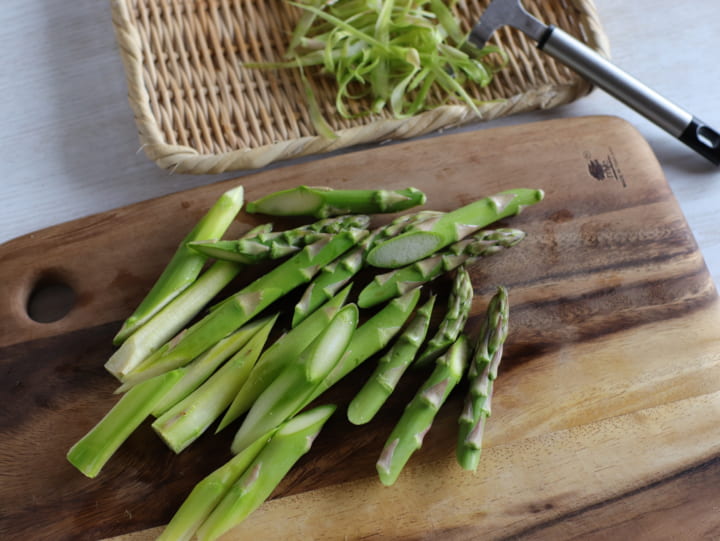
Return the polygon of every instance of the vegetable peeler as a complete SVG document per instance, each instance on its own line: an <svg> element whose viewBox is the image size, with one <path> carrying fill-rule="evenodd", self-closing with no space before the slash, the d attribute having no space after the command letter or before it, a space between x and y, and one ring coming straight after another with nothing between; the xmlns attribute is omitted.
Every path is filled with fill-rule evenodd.
<svg viewBox="0 0 720 541"><path fill-rule="evenodd" d="M569 34L552 25L546 25L528 12L519 0L493 0L472 30L469 39L473 45L482 48L498 28L507 25L519 30L535 41L539 49L549 54L651 121L716 165L720 165L720 133L699 119L662 96L616 66Z"/></svg>

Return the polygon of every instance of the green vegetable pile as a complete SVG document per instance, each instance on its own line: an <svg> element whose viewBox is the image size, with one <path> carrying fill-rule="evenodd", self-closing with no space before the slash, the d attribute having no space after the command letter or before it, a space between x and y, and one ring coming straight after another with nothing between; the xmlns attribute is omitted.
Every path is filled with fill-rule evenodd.
<svg viewBox="0 0 720 541"><path fill-rule="evenodd" d="M392 485L422 441L440 408L457 385L467 377L470 386L459 424L457 460L464 469L476 470L480 458L484 428L508 327L508 301L506 288L500 286L487 307L487 316L476 339L471 339L466 328L474 293L467 264L515 246L525 235L517 229L483 229L543 199L543 191L528 189L507 190L447 213L423 210L400 215L386 225L370 228L371 214L400 212L425 203L425 195L417 190L336 190L303 186L269 195L246 205L249 212L320 217L317 222L278 232L271 223L263 224L236 240L220 239L245 203L242 186L225 192L184 240L152 289L114 339L119 347L104 366L119 380L121 397L105 417L68 451L68 460L86 476L94 478L132 432L151 417L153 430L176 453L181 453L214 425L217 432L237 424L231 447L233 459L198 483L159 538L164 539L214 539L234 527L265 501L295 463L303 456L336 408L335 404L311 405L366 360L380 355L376 369L348 406L347 417L352 424L368 423L386 402L409 366L433 368L408 405L379 455L377 470L381 483ZM213 303L219 293L250 265L275 260L270 270L226 298ZM446 275L453 283L440 323L432 330L433 311L440 307L429 283ZM354 291L361 271L376 274L360 291ZM278 322L289 327L276 339ZM288 294L299 289L299 296L291 303Z"/></svg>
<svg viewBox="0 0 720 541"><path fill-rule="evenodd" d="M325 74L332 76L337 82L335 105L338 114L345 118L380 112L387 108L395 118L406 118L451 100L463 101L478 114L477 103L465 87L469 83L482 87L489 84L497 66L487 60L488 55L498 53L503 63L505 58L497 47L489 46L479 49L471 45L453 13L454 1L449 5L443 0L309 0L303 3L292 3L303 11L294 31L286 53L287 61L259 65L267 67L299 67L320 66ZM308 102L313 122L321 135L333 137L332 131L321 115L317 100L305 79ZM349 103L358 99L370 100L370 108L362 106L352 111Z"/></svg>

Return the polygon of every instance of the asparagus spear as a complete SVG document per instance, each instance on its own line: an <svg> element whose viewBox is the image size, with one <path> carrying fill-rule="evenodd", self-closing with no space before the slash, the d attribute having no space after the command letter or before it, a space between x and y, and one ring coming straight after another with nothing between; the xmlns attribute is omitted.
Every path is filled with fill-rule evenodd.
<svg viewBox="0 0 720 541"><path fill-rule="evenodd" d="M152 416L159 417L193 392L201 385L228 359L234 355L258 332L274 318L269 316L251 322L245 325L232 334L220 341L185 367L185 372L182 377L168 392L152 411Z"/></svg>
<svg viewBox="0 0 720 541"><path fill-rule="evenodd" d="M445 250L433 256L421 260L404 267L376 276L360 293L358 299L358 305L363 308L370 307L406 292L423 283L429 282L467 262L497 253L518 243L525 237L525 233L516 229L498 229L481 231L470 238L464 239L451 245Z"/></svg>
<svg viewBox="0 0 720 541"><path fill-rule="evenodd" d="M448 310L438 329L416 361L417 365L425 365L439 357L457 338L462 331L467 321L472 304L474 292L470 276L462 265L457 271L448 301Z"/></svg>
<svg viewBox="0 0 720 541"><path fill-rule="evenodd" d="M352 250L340 259L332 262L321 270L319 274L308 287L300 300L295 306L292 325L297 325L323 302L329 298L341 287L354 277L359 270L365 266L365 257L367 253L375 243L395 235L406 228L441 214L435 211L420 211L420 212L401 216L395 219L390 223L375 230L362 241L358 247Z"/></svg>
<svg viewBox="0 0 720 541"><path fill-rule="evenodd" d="M260 436L276 427L304 406L307 398L335 366L345 351L356 328L358 317L358 309L353 303L341 309L322 333L301 353L296 362L288 364L269 386L263 391L253 404L238 431L232 443L232 450L237 453L254 441Z"/></svg>
<svg viewBox="0 0 720 541"><path fill-rule="evenodd" d="M420 297L420 287L406 294L391 301L356 330L345 352L339 362L316 388L302 407L308 404L338 382L362 363L373 355L380 351L398 334L413 311Z"/></svg>
<svg viewBox="0 0 720 541"><path fill-rule="evenodd" d="M68 461L89 478L94 478L119 447L144 420L163 396L182 376L183 368L163 374L140 384L124 395L120 399L113 407L86 435L73 445L67 454Z"/></svg>
<svg viewBox="0 0 720 541"><path fill-rule="evenodd" d="M238 292L222 303L201 320L186 330L178 340L159 355L154 355L147 359L125 378L125 381L133 384L152 376L187 364L204 351L248 321L264 309L300 284L308 282L320 268L346 251L367 235L367 231L354 229L341 232L330 239L323 239L304 248L297 254L282 263Z"/></svg>
<svg viewBox="0 0 720 541"><path fill-rule="evenodd" d="M483 321L473 358L469 369L470 387L459 422L460 426L457 449L457 461L466 470L475 471L479 463L482 449L482 438L486 420L491 414L490 405L494 380L496 379L504 345L508 332L509 307L507 291L504 287L500 287L489 303L486 317Z"/></svg>
<svg viewBox="0 0 720 541"><path fill-rule="evenodd" d="M536 203L544 198L543 190L527 189L516 189L502 192L477 201L448 213L435 220L429 220L396 237L389 239L373 248L366 257L369 265L384 268L398 268L427 257L448 245L459 240L500 219L517 214L525 207Z"/></svg>
<svg viewBox="0 0 720 541"><path fill-rule="evenodd" d="M320 240L324 234L336 234L344 230L353 228L362 229L366 228L370 219L368 215L352 215L324 219L310 224L284 231L275 232L268 230L263 230L252 236L248 236L235 240L207 240L191 242L187 245L204 255L220 259L250 264L269 259L278 259L297 252L304 246Z"/></svg>
<svg viewBox="0 0 720 541"><path fill-rule="evenodd" d="M396 340L388 352L379 360L377 368L348 406L347 415L350 422L357 425L367 423L372 419L394 390L406 369L413 360L427 333L436 296L431 296L429 300L420 308L416 312L414 317L403 332Z"/></svg>
<svg viewBox="0 0 720 541"><path fill-rule="evenodd" d="M469 350L465 336L461 335L445 354L439 359L433 372L407 406L397 424L393 429L377 462L376 466L381 482L387 486L394 484L405 465L413 453L421 447L425 435L429 430L438 411L453 389L462 378L468 360Z"/></svg>
<svg viewBox="0 0 720 541"><path fill-rule="evenodd" d="M230 489L196 533L200 541L214 540L241 522L264 502L300 457L307 453L325 423L336 409L334 405L324 405L298 415L280 427L269 442L264 447L252 463Z"/></svg>
<svg viewBox="0 0 720 541"><path fill-rule="evenodd" d="M271 433L260 438L219 468L207 476L196 485L156 541L189 541L200 526L207 518L228 492L232 486L248 468L268 442L272 435Z"/></svg>
<svg viewBox="0 0 720 541"><path fill-rule="evenodd" d="M254 334L247 344L206 381L188 396L167 411L153 422L152 427L163 440L175 453L179 453L199 437L232 401L235 395L245 382L250 371L261 352L277 317L269 319L258 332Z"/></svg>
<svg viewBox="0 0 720 541"><path fill-rule="evenodd" d="M183 240L167 266L150 291L130 317L125 322L113 340L114 344L119 345L141 326L154 314L195 281L206 261L206 257L189 248L186 244L195 240L219 238L223 235L242 207L244 200L244 191L241 185L224 193L215 203L206 214Z"/></svg>
<svg viewBox="0 0 720 541"><path fill-rule="evenodd" d="M282 337L264 352L252 370L246 382L241 388L219 424L217 431L221 430L248 410L257 398L277 376L287 364L297 359L298 353L304 350L327 326L343 305L352 286L348 286Z"/></svg>
<svg viewBox="0 0 720 541"><path fill-rule="evenodd" d="M424 193L414 188L408 188L400 190L338 190L327 187L318 187L298 186L298 187L273 193L247 204L246 210L251 213L260 213L278 216L299 216L306 215L324 218L335 215L348 214L370 214L398 212L425 203L426 197Z"/></svg>

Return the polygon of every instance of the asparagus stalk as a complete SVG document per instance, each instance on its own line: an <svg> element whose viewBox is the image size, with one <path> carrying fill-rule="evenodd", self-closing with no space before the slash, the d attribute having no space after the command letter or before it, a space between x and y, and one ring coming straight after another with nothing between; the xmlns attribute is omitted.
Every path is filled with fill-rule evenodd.
<svg viewBox="0 0 720 541"><path fill-rule="evenodd" d="M304 246L320 240L326 234L336 234L346 229L366 229L370 219L368 215L352 215L323 219L311 224L302 226L285 231L275 232L268 230L259 231L256 235L248 236L235 240L209 240L190 242L189 246L199 252L218 259L250 264L269 259L277 259L296 253Z"/></svg>
<svg viewBox="0 0 720 541"><path fill-rule="evenodd" d="M336 409L334 405L324 405L300 414L281 426L242 475L234 484L198 530L197 534L200 541L214 540L241 522L267 499L296 462L309 451L315 439L325 423Z"/></svg>
<svg viewBox="0 0 720 541"><path fill-rule="evenodd" d="M254 334L247 344L205 382L188 396L156 419L152 426L155 431L175 453L179 453L204 433L213 421L226 409L246 380L249 373L263 348L271 329L275 323L276 317L269 319L258 332Z"/></svg>
<svg viewBox="0 0 720 541"><path fill-rule="evenodd" d="M504 345L508 332L509 307L507 291L504 287L500 287L489 303L486 317L483 321L478 340L469 371L470 387L459 422L459 433L457 449L457 461L465 470L476 471L481 457L483 432L486 420L491 414L490 406L494 380L496 379Z"/></svg>
<svg viewBox="0 0 720 541"><path fill-rule="evenodd" d="M270 305L296 287L311 280L320 268L348 250L366 235L368 231L355 229L341 232L330 239L325 238L304 248L297 254L285 261L232 296L191 327L161 354L147 359L125 378L126 382L135 383L157 374L185 365L220 340L237 329Z"/></svg>
<svg viewBox="0 0 720 541"><path fill-rule="evenodd" d="M448 301L448 309L435 334L430 340L416 361L417 365L425 365L436 359L455 341L462 331L467 321L472 304L474 291L470 277L466 269L461 266L457 271Z"/></svg>
<svg viewBox="0 0 720 541"><path fill-rule="evenodd" d="M352 286L348 286L282 337L264 352L253 368L246 382L241 388L217 428L218 432L250 409L256 399L288 364L297 359L298 353L304 350L329 324L345 302Z"/></svg>
<svg viewBox="0 0 720 541"><path fill-rule="evenodd" d="M365 266L365 257L367 253L375 243L395 235L406 228L441 214L435 211L419 211L421 212L401 216L395 219L390 223L375 230L357 247L338 260L332 262L321 270L319 274L308 287L294 309L292 325L297 325L323 302L329 298L340 288L355 276L360 269Z"/></svg>
<svg viewBox="0 0 720 541"><path fill-rule="evenodd" d="M347 412L348 421L357 425L368 423L372 419L395 389L400 379L414 358L426 336L429 326L431 316L436 297L432 295L429 300L416 311L415 315L404 331L396 340L388 352L379 360L378 365L374 372L350 403Z"/></svg>
<svg viewBox="0 0 720 541"><path fill-rule="evenodd" d="M113 407L86 435L73 445L67 454L68 461L89 478L94 478L115 452L137 427L142 423L165 393L181 378L183 368L161 375L142 383L124 395L120 399Z"/></svg>
<svg viewBox="0 0 720 541"><path fill-rule="evenodd" d="M536 203L544 198L543 190L527 189L522 188L502 192L477 201L448 213L435 220L428 220L404 233L379 244L370 251L367 257L368 265L384 268L398 268L427 257L448 245L459 240L500 219L518 214L525 207Z"/></svg>
<svg viewBox="0 0 720 541"><path fill-rule="evenodd" d="M303 407L306 399L337 363L346 349L355 330L358 318L358 309L353 303L341 309L322 333L306 348L300 354L296 362L288 364L272 383L262 392L252 406L235 436L231 449L237 453L261 436L279 425Z"/></svg>
<svg viewBox="0 0 720 541"><path fill-rule="evenodd" d="M200 526L207 518L228 492L232 486L248 468L268 442L272 434L268 434L260 438L219 468L206 477L196 485L156 541L190 541Z"/></svg>
<svg viewBox="0 0 720 541"><path fill-rule="evenodd" d="M344 214L367 214L392 213L408 209L425 203L426 197L424 193L414 188L408 188L400 190L338 190L327 187L316 187L301 186L294 188L275 192L247 204L247 211L251 213L259 213L278 216L312 216L320 218Z"/></svg>
<svg viewBox="0 0 720 541"><path fill-rule="evenodd" d="M209 378L223 363L234 355L244 346L248 343L250 339L274 318L267 317L250 322L216 344L185 367L185 371L182 377L168 392L152 411L153 417L159 417L193 392Z"/></svg>
<svg viewBox="0 0 720 541"><path fill-rule="evenodd" d="M416 287L420 284L428 282L468 262L497 253L518 243L525 237L525 233L516 229L499 229L481 231L470 238L464 239L451 245L445 250L433 256L421 260L404 267L376 276L360 293L358 299L358 305L363 308L370 307L404 293Z"/></svg>
<svg viewBox="0 0 720 541"><path fill-rule="evenodd" d="M150 291L130 317L125 321L113 341L115 345L119 345L141 326L154 314L196 280L207 258L188 247L190 241L219 238L224 234L242 207L244 200L244 191L242 185L223 193L206 214L183 240L167 266Z"/></svg>
<svg viewBox="0 0 720 541"><path fill-rule="evenodd" d="M406 294L391 301L356 330L345 352L338 363L315 389L308 399L303 403L302 408L338 382L363 362L386 347L391 340L399 333L411 315L420 297L420 287Z"/></svg>
<svg viewBox="0 0 720 541"><path fill-rule="evenodd" d="M462 378L467 364L469 350L466 337L462 334L446 353L439 359L433 372L407 406L398 422L392 431L377 462L376 466L381 482L387 486L394 484L405 465L413 453L421 447L424 437L429 430L437 413L446 400L452 390Z"/></svg>

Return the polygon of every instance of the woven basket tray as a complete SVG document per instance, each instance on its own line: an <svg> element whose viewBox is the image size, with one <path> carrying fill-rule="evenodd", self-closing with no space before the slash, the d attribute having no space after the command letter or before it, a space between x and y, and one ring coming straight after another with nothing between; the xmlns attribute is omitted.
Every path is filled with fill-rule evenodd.
<svg viewBox="0 0 720 541"><path fill-rule="evenodd" d="M299 11L284 0L113 0L113 22L127 77L130 103L135 115L142 146L149 157L162 167L184 173L216 173L234 170L258 168L278 160L325 152L362 143L412 137L479 119L466 105L447 104L410 118L398 120L385 113L347 121L334 112L335 81L316 73L308 72L324 114L339 137L331 141L315 134L307 109L300 74L295 70L247 69L242 63L281 59ZM569 102L589 92L591 86L574 73L540 52L523 34L505 27L495 34L494 42L510 54L510 64L485 88L467 88L472 95L487 102L480 107L484 120L531 110L551 108ZM608 56L607 40L600 25L594 3L589 0L525 0L524 6L544 22L563 28L602 54ZM459 0L457 14L466 30L476 21L490 0ZM367 111L367 103L356 106Z"/></svg>

